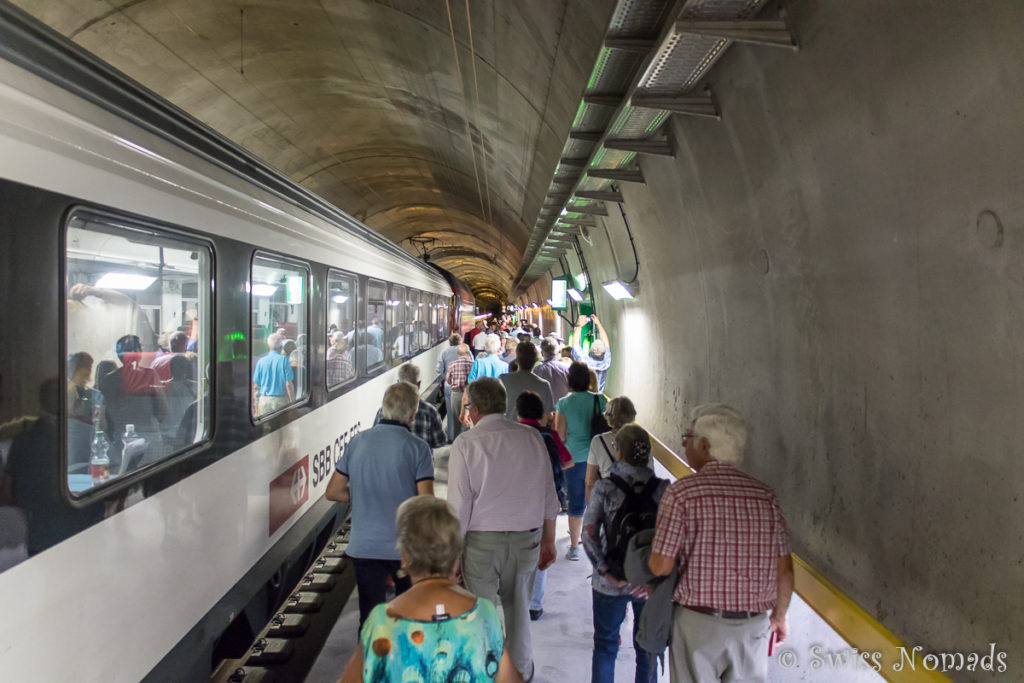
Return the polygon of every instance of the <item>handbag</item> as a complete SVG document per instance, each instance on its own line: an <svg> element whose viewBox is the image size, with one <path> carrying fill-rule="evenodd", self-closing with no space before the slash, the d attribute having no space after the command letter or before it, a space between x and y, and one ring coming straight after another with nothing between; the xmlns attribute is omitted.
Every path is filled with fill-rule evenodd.
<svg viewBox="0 0 1024 683"><path fill-rule="evenodd" d="M597 435L610 431L610 428L605 418L600 404L599 395L594 394L594 410L591 418L590 429L590 434L591 438Z"/></svg>

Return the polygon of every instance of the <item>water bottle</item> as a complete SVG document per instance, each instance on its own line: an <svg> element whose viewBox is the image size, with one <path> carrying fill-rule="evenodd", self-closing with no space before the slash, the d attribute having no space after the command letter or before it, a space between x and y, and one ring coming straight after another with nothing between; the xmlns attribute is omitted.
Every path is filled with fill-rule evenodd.
<svg viewBox="0 0 1024 683"><path fill-rule="evenodd" d="M100 484L109 480L109 443L103 431L97 429L92 444L90 462L90 473L93 485Z"/></svg>
<svg viewBox="0 0 1024 683"><path fill-rule="evenodd" d="M125 447L131 442L139 438L135 431L134 424L126 424L124 436L122 441Z"/></svg>

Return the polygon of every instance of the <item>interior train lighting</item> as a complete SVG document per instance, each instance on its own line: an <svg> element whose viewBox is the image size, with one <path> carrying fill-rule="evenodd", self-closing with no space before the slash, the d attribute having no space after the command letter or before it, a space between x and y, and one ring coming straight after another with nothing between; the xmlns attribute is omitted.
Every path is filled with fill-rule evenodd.
<svg viewBox="0 0 1024 683"><path fill-rule="evenodd" d="M630 291L621 281L615 280L603 283L602 286L611 297L616 300L630 300L634 299L634 295Z"/></svg>
<svg viewBox="0 0 1024 683"><path fill-rule="evenodd" d="M336 295L332 297L332 301L337 304L343 304L347 301L349 297L345 295Z"/></svg>
<svg viewBox="0 0 1024 683"><path fill-rule="evenodd" d="M274 295L278 288L276 285L266 284L253 284L251 290L252 296L269 297Z"/></svg>
<svg viewBox="0 0 1024 683"><path fill-rule="evenodd" d="M119 273L111 272L103 275L97 282L95 286L102 289L131 290L146 290L157 278L155 277L129 273Z"/></svg>
<svg viewBox="0 0 1024 683"><path fill-rule="evenodd" d="M583 297L580 291L575 288L569 288L567 291L568 295L576 302L583 302Z"/></svg>

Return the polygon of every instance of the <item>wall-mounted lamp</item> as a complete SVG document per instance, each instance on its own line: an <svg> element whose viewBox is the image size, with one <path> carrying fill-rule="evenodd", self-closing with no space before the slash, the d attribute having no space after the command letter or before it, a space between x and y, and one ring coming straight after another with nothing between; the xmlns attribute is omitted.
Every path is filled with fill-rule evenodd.
<svg viewBox="0 0 1024 683"><path fill-rule="evenodd" d="M571 288L567 290L568 295L576 302L583 302L583 297L580 291L575 288Z"/></svg>
<svg viewBox="0 0 1024 683"><path fill-rule="evenodd" d="M615 280L603 283L601 283L606 292L615 300L631 300L635 298L633 294L620 280Z"/></svg>

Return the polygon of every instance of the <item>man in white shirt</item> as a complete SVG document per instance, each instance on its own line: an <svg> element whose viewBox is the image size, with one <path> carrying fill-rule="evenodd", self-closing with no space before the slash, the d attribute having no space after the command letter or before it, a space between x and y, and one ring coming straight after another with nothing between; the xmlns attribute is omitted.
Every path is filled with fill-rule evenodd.
<svg viewBox="0 0 1024 683"><path fill-rule="evenodd" d="M499 596L503 607L507 644L514 664L528 682L534 671L530 633L529 604L536 571L551 566L555 557L555 520L560 508L543 439L537 429L505 420L506 394L501 382L495 378L481 377L467 387L469 416L475 427L457 437L452 446L449 461L448 500L459 518L465 537L462 570L467 589L477 595L495 602Z"/></svg>

